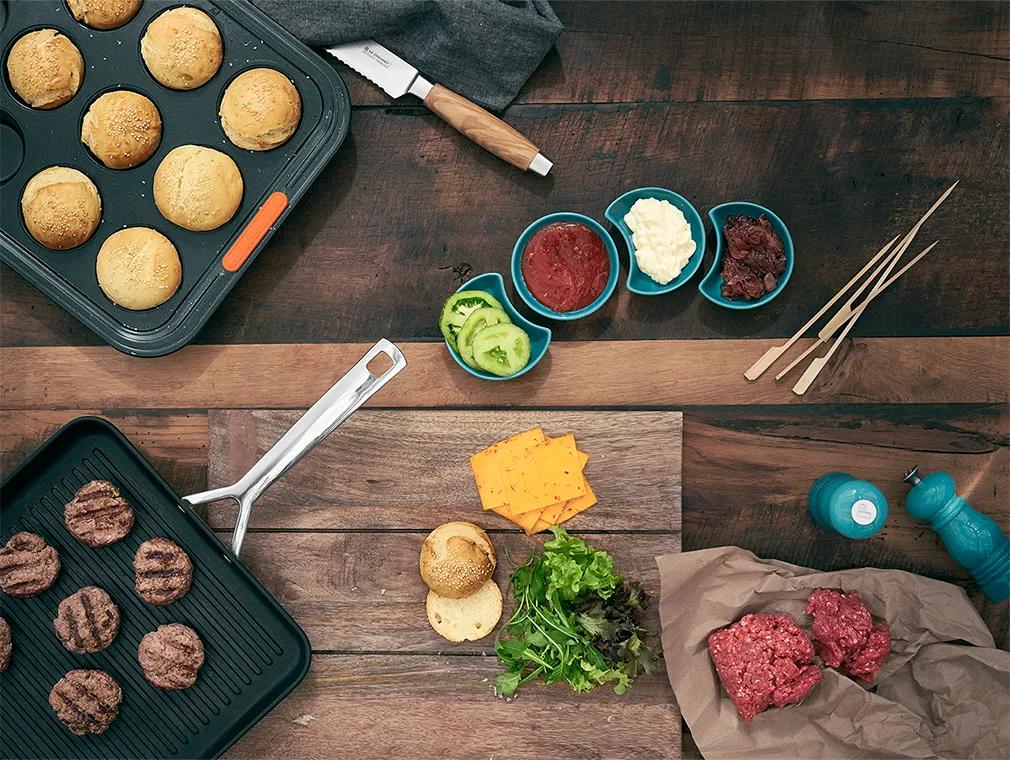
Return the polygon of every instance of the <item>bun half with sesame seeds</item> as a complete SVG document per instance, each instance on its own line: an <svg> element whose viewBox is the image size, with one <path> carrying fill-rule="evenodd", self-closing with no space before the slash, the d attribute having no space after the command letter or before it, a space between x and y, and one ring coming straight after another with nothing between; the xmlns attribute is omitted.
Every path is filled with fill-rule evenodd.
<svg viewBox="0 0 1010 760"><path fill-rule="evenodd" d="M426 611L429 623L439 635L454 643L465 641L478 640L492 633L501 617L503 606L503 598L500 590L493 580L488 579L474 594L460 599L443 597L430 590L426 600Z"/></svg>
<svg viewBox="0 0 1010 760"><path fill-rule="evenodd" d="M67 250L81 245L93 235L100 222L102 205L99 191L92 181L79 170L67 167L53 166L42 170L32 177L24 188L21 200L22 213L27 229L34 239L45 247L57 250Z"/></svg>
<svg viewBox="0 0 1010 760"><path fill-rule="evenodd" d="M443 524L431 532L424 541L421 548L419 566L421 577L431 590L439 596L454 599L464 598L475 593L490 579L496 564L495 550L487 534L480 527L468 522L456 521Z"/></svg>

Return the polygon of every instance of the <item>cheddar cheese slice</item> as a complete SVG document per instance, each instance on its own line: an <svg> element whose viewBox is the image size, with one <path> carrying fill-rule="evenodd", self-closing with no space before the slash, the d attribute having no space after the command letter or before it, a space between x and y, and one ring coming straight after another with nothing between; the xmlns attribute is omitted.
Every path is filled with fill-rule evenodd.
<svg viewBox="0 0 1010 760"><path fill-rule="evenodd" d="M512 514L523 514L585 495L586 485L573 435L569 434L546 442L524 451L509 451L500 453L499 463L505 488L505 501L511 508Z"/></svg>
<svg viewBox="0 0 1010 760"><path fill-rule="evenodd" d="M511 437L493 445L470 457L471 467L474 475L482 505L485 510L495 509L507 504L505 487L499 463L503 454L517 453L547 442L542 429L536 428Z"/></svg>

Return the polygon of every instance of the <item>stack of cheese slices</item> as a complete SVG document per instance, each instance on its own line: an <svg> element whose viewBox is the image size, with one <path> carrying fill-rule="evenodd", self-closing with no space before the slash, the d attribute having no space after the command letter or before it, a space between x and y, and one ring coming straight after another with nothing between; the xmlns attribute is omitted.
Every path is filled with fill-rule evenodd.
<svg viewBox="0 0 1010 760"><path fill-rule="evenodd" d="M470 462L484 510L491 510L522 527L528 535L542 531L553 525L559 525L595 504L597 499L583 472L590 456L577 449L574 436L570 434L551 439L538 427L495 444L471 456Z"/></svg>

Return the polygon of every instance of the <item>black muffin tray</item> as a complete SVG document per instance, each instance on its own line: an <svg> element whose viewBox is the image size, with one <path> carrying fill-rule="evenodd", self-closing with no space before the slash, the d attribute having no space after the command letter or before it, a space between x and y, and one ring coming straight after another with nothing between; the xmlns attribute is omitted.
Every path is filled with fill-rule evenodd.
<svg viewBox="0 0 1010 760"><path fill-rule="evenodd" d="M0 0L0 47L4 81L0 89L0 259L114 347L136 356L160 356L178 349L191 340L257 256L274 231L339 147L348 132L350 107L346 86L332 67L251 4L232 0L195 0L186 3L146 0L135 18L117 30L94 30L76 21L63 0ZM243 176L244 196L233 220L212 232L192 232L167 221L155 206L152 191L154 173L166 153L185 143L222 150L236 162ZM146 311L132 311L115 305L100 289L94 268L101 244L114 232L130 226L147 226L162 232L176 245L182 262L182 284L166 303ZM297 131L286 144L269 152L241 150L226 138L217 115L224 89L239 74L256 66L278 69L293 81L302 99L302 116ZM202 9L215 21L221 33L225 58L211 81L192 91L175 91L162 86L148 73L140 54L140 41L149 23L163 11L182 5ZM20 209L21 192L34 174L50 166L68 166L82 171L96 184L102 199L102 219L96 232L84 245L65 251L50 250L36 242L27 231ZM163 124L161 142L155 154L140 166L126 170L107 169L80 140L82 118L97 97L116 88L132 90L150 98L159 109ZM86 69L79 92L68 102L50 111L29 108L12 90L5 65L11 47L25 32L54 27L79 47Z"/></svg>

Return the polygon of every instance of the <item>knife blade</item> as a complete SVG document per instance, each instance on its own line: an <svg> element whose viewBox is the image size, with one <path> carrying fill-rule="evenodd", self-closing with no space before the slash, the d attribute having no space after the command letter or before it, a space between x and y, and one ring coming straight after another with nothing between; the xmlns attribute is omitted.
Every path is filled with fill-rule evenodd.
<svg viewBox="0 0 1010 760"><path fill-rule="evenodd" d="M421 76L416 68L374 40L363 40L327 48L328 52L378 86L392 98L397 98L410 94L420 98L426 107L464 135L490 152L517 167L544 176L549 172L553 165L532 142L499 118L460 95Z"/></svg>

